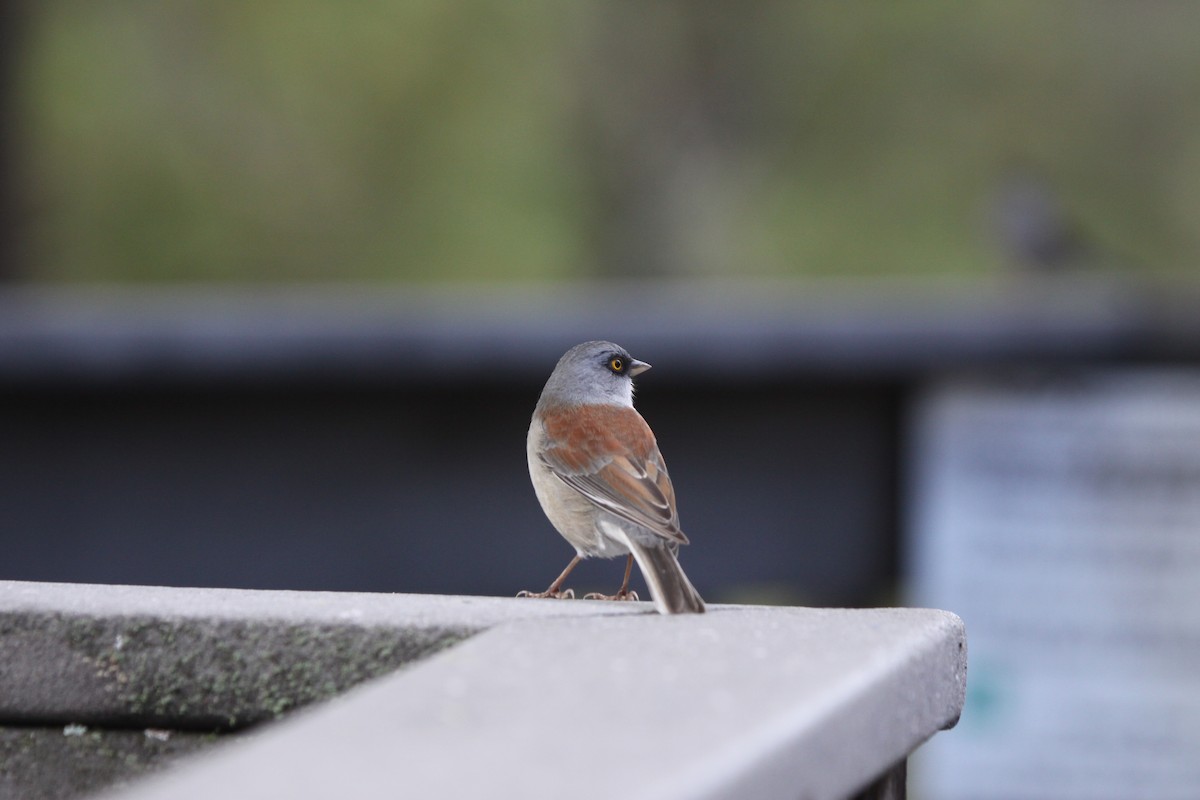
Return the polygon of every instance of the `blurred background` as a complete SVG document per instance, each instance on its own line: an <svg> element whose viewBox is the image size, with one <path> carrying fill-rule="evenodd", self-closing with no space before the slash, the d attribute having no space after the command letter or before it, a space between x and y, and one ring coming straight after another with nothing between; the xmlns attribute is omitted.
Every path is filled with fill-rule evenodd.
<svg viewBox="0 0 1200 800"><path fill-rule="evenodd" d="M541 515L525 474L524 435L534 402L558 355L584 338L614 339L656 367L640 380L639 403L669 460L691 546L681 560L708 600L843 605L919 603L957 610L968 622L973 668L967 714L919 768L923 797L1187 797L1200 782L1200 683L1200 547L1200 409L1197 255L1200 250L1200 5L1188 2L539 2L177 3L49 1L0 5L0 578L276 588L503 594L545 587L572 555ZM622 565L596 562L578 570L577 592L615 589Z"/></svg>

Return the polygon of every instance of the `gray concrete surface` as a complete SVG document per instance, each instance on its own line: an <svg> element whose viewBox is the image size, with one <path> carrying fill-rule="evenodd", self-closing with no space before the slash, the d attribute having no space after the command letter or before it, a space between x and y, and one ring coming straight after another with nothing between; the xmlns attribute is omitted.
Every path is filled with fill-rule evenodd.
<svg viewBox="0 0 1200 800"><path fill-rule="evenodd" d="M230 739L243 741L263 729L246 727L335 694L360 681L383 674L505 620L597 613L580 606L530 603L517 605L496 598L304 592L262 592L233 590L11 582L0 582L0 800L71 800L170 766L181 757ZM634 608L608 608L607 613L638 613Z"/></svg>
<svg viewBox="0 0 1200 800"><path fill-rule="evenodd" d="M167 627L144 643L159 652L157 668L128 674L144 688L209 682L219 671L195 670L171 648L213 647L230 630L314 631L290 652L281 639L248 635L227 642L230 663L245 671L263 670L273 660L319 658L316 676L337 660L310 647L310 639L390 631L398 644L415 632L420 644L402 668L202 753L162 774L105 796L132 800L206 798L444 797L809 798L846 798L886 773L929 737L956 721L964 698L966 657L963 623L947 612L912 609L845 610L717 606L704 616L660 617L643 604L455 597L201 590L0 583L0 657L30 674L22 679L6 668L0 689L0 723L21 712L30 721L45 713L67 714L87 694L78 689L81 673L97 670L100 636L79 636L75 623L115 639L148 622ZM89 683L98 714L129 700L102 683ZM43 681L73 699L54 707L54 691L32 691L37 663ZM352 660L374 657L379 640L366 635L362 652L347 644ZM198 689L194 701L226 703L226 694ZM254 659L265 642L276 648L271 659ZM9 637L22 620L21 642Z"/></svg>

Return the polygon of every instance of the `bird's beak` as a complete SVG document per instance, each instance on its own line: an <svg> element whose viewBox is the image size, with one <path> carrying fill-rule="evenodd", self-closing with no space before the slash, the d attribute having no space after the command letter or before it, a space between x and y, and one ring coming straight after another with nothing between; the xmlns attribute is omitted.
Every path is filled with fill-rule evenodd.
<svg viewBox="0 0 1200 800"><path fill-rule="evenodd" d="M635 359L631 359L628 370L631 377L636 376L650 369L651 369L651 364Z"/></svg>

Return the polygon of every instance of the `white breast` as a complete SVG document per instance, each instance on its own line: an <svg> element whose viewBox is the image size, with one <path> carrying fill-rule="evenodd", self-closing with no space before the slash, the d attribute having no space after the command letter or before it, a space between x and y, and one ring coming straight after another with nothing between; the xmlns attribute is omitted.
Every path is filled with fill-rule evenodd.
<svg viewBox="0 0 1200 800"><path fill-rule="evenodd" d="M629 552L626 545L603 534L597 526L597 515L610 516L561 480L537 457L544 445L545 434L542 424L535 420L531 425L527 439L527 462L534 491L545 514L555 528L575 549L580 556L614 557Z"/></svg>

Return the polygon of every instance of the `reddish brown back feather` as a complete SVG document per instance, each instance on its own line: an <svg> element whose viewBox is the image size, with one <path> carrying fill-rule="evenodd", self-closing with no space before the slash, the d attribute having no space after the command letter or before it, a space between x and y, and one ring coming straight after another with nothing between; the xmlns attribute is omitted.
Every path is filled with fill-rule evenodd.
<svg viewBox="0 0 1200 800"><path fill-rule="evenodd" d="M653 434L643 418L631 407L593 405L542 410L542 421L548 438L541 458L557 475L598 505L674 541L686 543L687 539L679 527L673 488L664 461Z"/></svg>
<svg viewBox="0 0 1200 800"><path fill-rule="evenodd" d="M632 408L602 405L552 409L543 412L543 423L553 447L562 448L573 456L596 456L609 459L613 456L628 454L644 460L657 445L652 432L642 417ZM587 468L582 463L579 468Z"/></svg>

